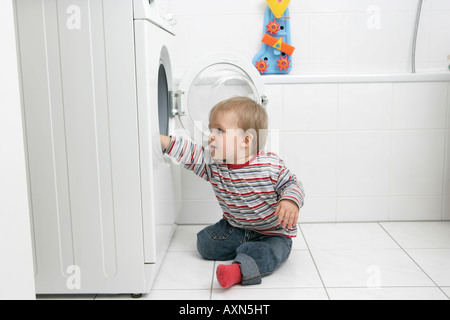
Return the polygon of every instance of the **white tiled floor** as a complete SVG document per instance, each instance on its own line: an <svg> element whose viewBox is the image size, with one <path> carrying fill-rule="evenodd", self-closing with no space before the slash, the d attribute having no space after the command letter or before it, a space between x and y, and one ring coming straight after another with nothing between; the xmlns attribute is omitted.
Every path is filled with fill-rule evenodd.
<svg viewBox="0 0 450 320"><path fill-rule="evenodd" d="M448 300L450 296L450 222L384 222L380 223L340 223L300 224L301 235L295 240L290 258L273 275L263 278L262 285L250 286L237 285L227 290L220 288L215 277L216 262L203 260L198 254L195 247L196 233L205 226L179 226L175 234L151 292L140 299L199 299L203 300L214 299L352 299L441 299ZM129 299L129 296L98 296L82 296L86 299Z"/></svg>

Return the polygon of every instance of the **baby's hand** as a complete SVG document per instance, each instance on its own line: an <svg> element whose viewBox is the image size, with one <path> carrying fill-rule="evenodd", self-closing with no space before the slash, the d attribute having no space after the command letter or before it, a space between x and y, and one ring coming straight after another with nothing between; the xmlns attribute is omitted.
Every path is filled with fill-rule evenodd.
<svg viewBox="0 0 450 320"><path fill-rule="evenodd" d="M276 215L278 215L278 222L279 226L282 222L282 227L286 229L286 226L290 229L297 224L298 219L299 215L299 209L297 204L293 201L285 199L280 201L277 208L275 212Z"/></svg>

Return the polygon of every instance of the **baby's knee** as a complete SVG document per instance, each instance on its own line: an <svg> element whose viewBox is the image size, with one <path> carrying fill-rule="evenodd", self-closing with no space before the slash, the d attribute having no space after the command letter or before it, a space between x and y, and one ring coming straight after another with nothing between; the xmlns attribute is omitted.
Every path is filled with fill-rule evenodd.
<svg viewBox="0 0 450 320"><path fill-rule="evenodd" d="M201 256L205 259L210 260L215 260L214 254L215 250L214 240L210 237L209 233L204 229L197 233L197 250Z"/></svg>
<svg viewBox="0 0 450 320"><path fill-rule="evenodd" d="M236 253L235 251L236 247L231 243L230 239L224 239L220 240L216 239L205 229L204 229L197 233L197 249L199 253L204 259L211 260L229 260L234 259Z"/></svg>

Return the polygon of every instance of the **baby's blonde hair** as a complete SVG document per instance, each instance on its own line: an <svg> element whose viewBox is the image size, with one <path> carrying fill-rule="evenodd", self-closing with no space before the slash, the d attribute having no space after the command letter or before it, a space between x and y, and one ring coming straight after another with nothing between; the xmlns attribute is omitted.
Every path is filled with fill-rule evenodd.
<svg viewBox="0 0 450 320"><path fill-rule="evenodd" d="M253 100L246 97L234 97L220 102L211 109L209 116L209 122L212 123L212 120L216 119L217 115L222 112L226 112L231 111L235 113L238 118L238 127L247 133L248 132L253 133L254 137L253 142L253 146L258 153L262 149L263 149L266 143L268 126L268 117L264 108Z"/></svg>

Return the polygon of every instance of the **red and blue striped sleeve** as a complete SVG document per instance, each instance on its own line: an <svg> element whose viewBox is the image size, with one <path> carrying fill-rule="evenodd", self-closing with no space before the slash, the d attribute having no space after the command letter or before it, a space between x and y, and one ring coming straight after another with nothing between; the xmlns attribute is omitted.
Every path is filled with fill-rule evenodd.
<svg viewBox="0 0 450 320"><path fill-rule="evenodd" d="M293 201L298 205L299 209L303 207L305 194L302 183L298 180L295 174L294 174L285 166L283 161L281 159L281 169L279 173L277 178L277 182L275 188L280 198L279 201L287 199Z"/></svg>
<svg viewBox="0 0 450 320"><path fill-rule="evenodd" d="M183 138L179 137L171 137L171 141L165 152L166 153L178 162L184 165L185 168L193 172L198 176L208 181L209 181L208 167L208 163L210 160L209 154L204 147L198 145L193 142Z"/></svg>

